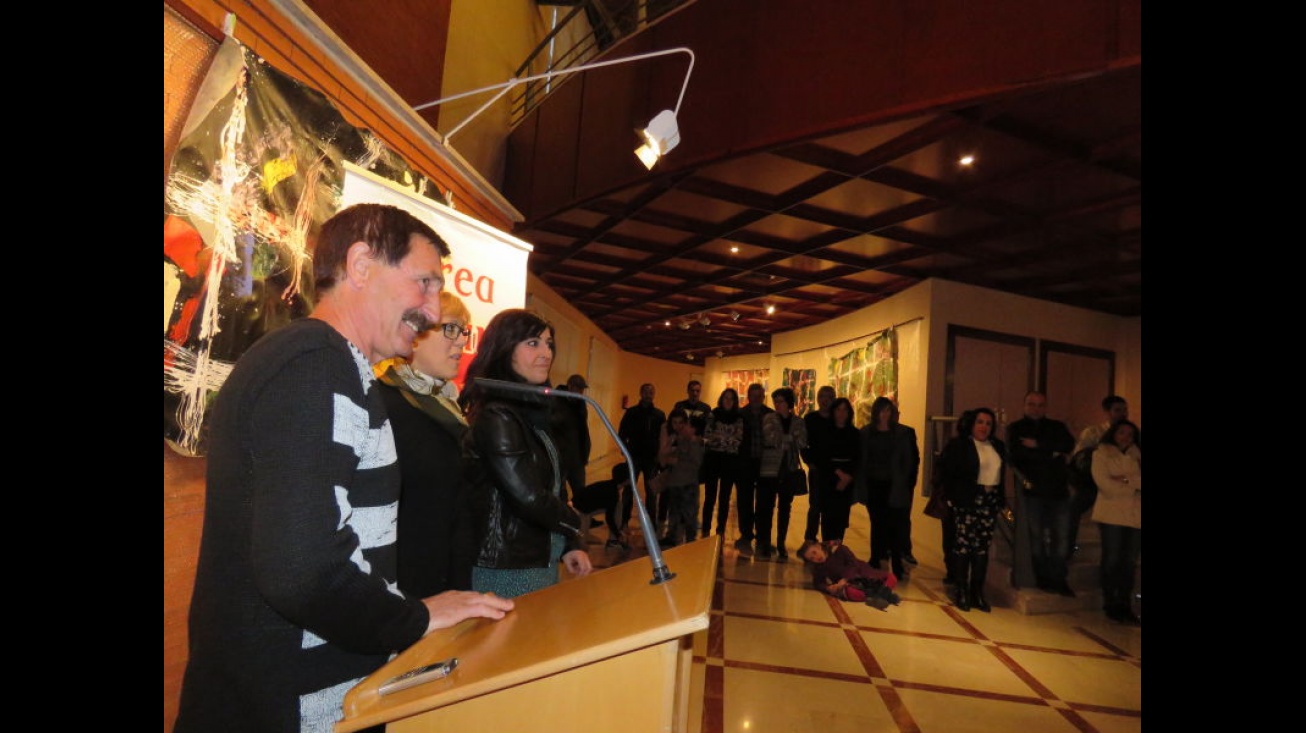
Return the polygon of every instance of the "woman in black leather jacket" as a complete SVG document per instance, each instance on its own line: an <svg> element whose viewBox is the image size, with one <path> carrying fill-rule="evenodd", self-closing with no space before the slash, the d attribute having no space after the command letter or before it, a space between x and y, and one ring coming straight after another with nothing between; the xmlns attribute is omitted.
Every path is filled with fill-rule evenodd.
<svg viewBox="0 0 1306 733"><path fill-rule="evenodd" d="M562 467L550 432L550 398L483 387L474 380L485 378L547 387L555 349L552 326L543 318L524 309L507 309L497 314L486 327L476 356L469 366L461 400L470 423L469 446L474 490L481 495L487 511L485 530L472 577L473 589L510 598L557 583L559 560L577 577L590 573L592 566L580 533L580 516L564 499Z"/></svg>
<svg viewBox="0 0 1306 733"><path fill-rule="evenodd" d="M946 499L955 516L956 530L952 570L957 583L953 600L958 609L968 612L972 606L987 613L992 609L983 592L988 565L989 550L996 525L997 515L1005 503L1004 488L1007 454L1005 443L993 436L997 425L996 415L990 408L982 407L965 412L959 425L958 435L948 442L939 458Z"/></svg>

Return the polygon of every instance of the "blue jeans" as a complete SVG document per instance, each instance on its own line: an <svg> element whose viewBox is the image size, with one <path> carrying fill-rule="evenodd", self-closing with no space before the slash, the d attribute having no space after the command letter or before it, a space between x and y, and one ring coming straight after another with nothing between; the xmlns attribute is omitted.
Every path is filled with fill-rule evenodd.
<svg viewBox="0 0 1306 733"><path fill-rule="evenodd" d="M1103 595L1104 610L1120 609L1127 610L1131 608L1136 563L1141 554L1141 529L1098 522L1101 538L1101 557L1100 572Z"/></svg>
<svg viewBox="0 0 1306 733"><path fill-rule="evenodd" d="M1077 519L1070 498L1054 499L1026 494L1023 498L1025 513L1024 519L1031 541L1031 553L1035 575L1040 585L1047 584L1057 585L1066 581L1068 570L1067 562L1071 552L1071 539L1072 521Z"/></svg>

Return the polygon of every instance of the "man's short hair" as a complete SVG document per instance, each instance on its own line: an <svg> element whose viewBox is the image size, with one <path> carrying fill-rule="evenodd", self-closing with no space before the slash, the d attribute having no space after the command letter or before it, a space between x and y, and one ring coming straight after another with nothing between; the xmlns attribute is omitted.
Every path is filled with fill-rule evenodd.
<svg viewBox="0 0 1306 733"><path fill-rule="evenodd" d="M1113 406L1117 404L1127 404L1127 402L1122 396L1112 394L1103 399L1101 404L1104 411L1110 411Z"/></svg>
<svg viewBox="0 0 1306 733"><path fill-rule="evenodd" d="M366 243L374 254L389 265L396 265L410 253L412 235L419 235L431 241L443 258L451 255L447 243L428 225L406 210L392 205L369 203L359 203L341 210L324 222L318 234L313 252L315 288L318 292L330 291L344 271L350 246L361 241Z"/></svg>

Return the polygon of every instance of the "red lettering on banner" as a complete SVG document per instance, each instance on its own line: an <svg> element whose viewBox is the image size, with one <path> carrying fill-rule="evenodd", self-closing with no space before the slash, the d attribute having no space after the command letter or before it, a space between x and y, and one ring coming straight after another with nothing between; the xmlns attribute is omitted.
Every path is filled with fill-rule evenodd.
<svg viewBox="0 0 1306 733"><path fill-rule="evenodd" d="M458 268L456 271L451 263L444 263L443 270L446 276L446 286L451 288L457 295L464 297L474 297L482 303L493 303L495 282L493 278L488 276L476 276L466 268Z"/></svg>

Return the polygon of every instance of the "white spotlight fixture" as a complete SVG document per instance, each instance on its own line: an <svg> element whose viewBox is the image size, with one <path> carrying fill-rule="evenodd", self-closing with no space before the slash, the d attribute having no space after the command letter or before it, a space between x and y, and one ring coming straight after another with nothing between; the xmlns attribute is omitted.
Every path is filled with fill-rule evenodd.
<svg viewBox="0 0 1306 733"><path fill-rule="evenodd" d="M718 349L715 354L715 356L719 359L724 357L724 351Z"/></svg>
<svg viewBox="0 0 1306 733"><path fill-rule="evenodd" d="M661 157L678 145L680 141L680 137L675 113L668 109L660 112L653 118L645 129L638 131L645 142L634 151L636 155L647 169L651 169Z"/></svg>
<svg viewBox="0 0 1306 733"><path fill-rule="evenodd" d="M700 317L699 322L700 324L705 327L709 326L711 323L710 317L704 314Z"/></svg>
<svg viewBox="0 0 1306 733"><path fill-rule="evenodd" d="M775 311L775 304L770 304L766 306L766 313L769 315L773 315Z"/></svg>
<svg viewBox="0 0 1306 733"><path fill-rule="evenodd" d="M693 353L687 353L685 358L689 361L693 361L695 357Z"/></svg>
<svg viewBox="0 0 1306 733"><path fill-rule="evenodd" d="M678 129L677 116L691 74L695 59L693 51L685 46L574 66L519 78L515 77L506 82L464 92L411 107L415 112L455 100L491 91L499 90L494 96L442 136L445 144L468 123L485 111L517 85L538 80L550 80L555 77L598 68L677 53L686 53L689 57L689 62L679 96L673 109L664 109L656 115L640 133L645 143L634 152L646 167L651 169L660 158L679 144L680 136Z"/></svg>
<svg viewBox="0 0 1306 733"><path fill-rule="evenodd" d="M737 322L741 318L741 314L737 311L731 309L729 316L731 320Z"/></svg>

